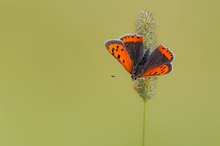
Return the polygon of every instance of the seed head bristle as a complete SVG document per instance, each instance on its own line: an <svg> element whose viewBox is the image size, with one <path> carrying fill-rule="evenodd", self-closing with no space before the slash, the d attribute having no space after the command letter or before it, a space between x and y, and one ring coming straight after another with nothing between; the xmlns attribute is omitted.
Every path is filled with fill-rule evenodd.
<svg viewBox="0 0 220 146"><path fill-rule="evenodd" d="M151 52L154 48L155 50L156 45L155 26L155 22L152 15L153 14L148 11L142 10L139 14L137 18L136 25L136 32L138 35L142 35L144 38L144 49L151 49ZM149 77L140 78L136 80L134 84L134 88L139 95L141 97L145 100L148 99L152 98L152 97L154 94L156 81L156 77L152 77L148 76Z"/></svg>

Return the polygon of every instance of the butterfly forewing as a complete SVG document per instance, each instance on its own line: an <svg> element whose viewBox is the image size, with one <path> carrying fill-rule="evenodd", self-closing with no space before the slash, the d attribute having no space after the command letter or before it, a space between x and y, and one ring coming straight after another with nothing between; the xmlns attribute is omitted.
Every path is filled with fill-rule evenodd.
<svg viewBox="0 0 220 146"><path fill-rule="evenodd" d="M121 37L120 36L120 40L122 40L125 45L126 48L132 61L134 66L139 62L140 62L141 58L143 57L144 51L143 46L144 48L143 41L143 37L135 34L131 34L129 35L125 35Z"/></svg>
<svg viewBox="0 0 220 146"><path fill-rule="evenodd" d="M159 45L159 48L158 46L160 53L161 51L161 55L162 53L168 61L171 62L172 62L173 58L174 60L174 56L173 53L169 50L170 49L163 46L164 45Z"/></svg>
<svg viewBox="0 0 220 146"><path fill-rule="evenodd" d="M159 45L151 54L149 57L148 62L147 62L145 67L148 69L149 68L153 68L161 65L167 63L172 62L172 61L174 57L172 52L167 48L162 45Z"/></svg>
<svg viewBox="0 0 220 146"><path fill-rule="evenodd" d="M105 45L108 51L116 58L129 73L131 73L132 68L133 64L131 59L128 53L124 44L121 40L108 40L110 41L106 41Z"/></svg>

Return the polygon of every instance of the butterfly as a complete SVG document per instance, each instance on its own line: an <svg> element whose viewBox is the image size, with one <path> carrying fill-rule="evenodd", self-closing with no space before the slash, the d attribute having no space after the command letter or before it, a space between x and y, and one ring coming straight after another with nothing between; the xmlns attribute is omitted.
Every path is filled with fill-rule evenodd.
<svg viewBox="0 0 220 146"><path fill-rule="evenodd" d="M109 40L105 42L105 46L107 49L120 63L131 75L131 79L135 80L138 78L140 78L148 76L154 76L163 75L171 72L172 70L172 62L174 58L174 56L170 49L162 45L159 45L152 53L148 48L144 53L144 45L143 40L144 40L143 36L135 34L130 34L122 36L118 39L115 39Z"/></svg>

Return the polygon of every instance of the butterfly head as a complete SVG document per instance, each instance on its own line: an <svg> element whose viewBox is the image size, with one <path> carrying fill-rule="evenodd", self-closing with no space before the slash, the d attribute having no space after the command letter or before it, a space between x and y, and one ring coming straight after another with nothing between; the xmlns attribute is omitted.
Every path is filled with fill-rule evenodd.
<svg viewBox="0 0 220 146"><path fill-rule="evenodd" d="M137 80L135 79L139 78L136 73L132 73L131 76L132 80Z"/></svg>

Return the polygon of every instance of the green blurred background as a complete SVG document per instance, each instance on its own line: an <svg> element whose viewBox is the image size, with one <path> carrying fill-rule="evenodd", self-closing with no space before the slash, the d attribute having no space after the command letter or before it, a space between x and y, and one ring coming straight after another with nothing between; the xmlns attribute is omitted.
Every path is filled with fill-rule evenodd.
<svg viewBox="0 0 220 146"><path fill-rule="evenodd" d="M117 38L126 33L134 33L136 18L141 9L151 10L155 19L157 27L156 31L158 44L162 43L171 48L175 55L174 66L174 71L169 75L159 77L157 83L156 94L153 99L148 102L147 137L147 146L220 146L220 99L219 78L220 64L219 57L220 49L219 45L220 21L220 1L216 0L165 0L141 0L137 1L123 0L119 1L115 0L107 1L96 0L90 1L62 0L0 0L0 146L140 146L142 138L142 124L143 104L142 99L133 91L133 84L128 73L121 66L106 50L103 42L108 39ZM115 74L115 78L110 77Z"/></svg>

